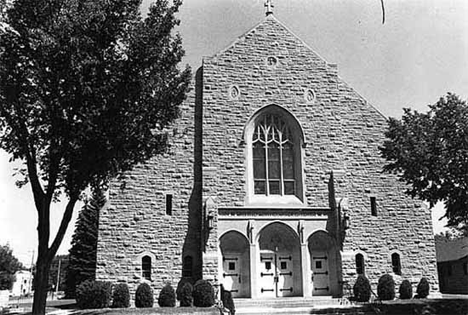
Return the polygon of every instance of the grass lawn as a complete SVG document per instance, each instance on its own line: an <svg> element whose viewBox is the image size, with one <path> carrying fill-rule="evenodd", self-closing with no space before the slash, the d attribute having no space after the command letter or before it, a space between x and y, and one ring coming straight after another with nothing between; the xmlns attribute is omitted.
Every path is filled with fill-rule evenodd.
<svg viewBox="0 0 468 315"><path fill-rule="evenodd" d="M207 315L219 315L220 313L219 309L213 307L211 308L186 307L164 308L157 307L151 308L127 308L117 309L109 308L103 309L81 310L77 309L75 300L54 300L52 301L47 301L46 313L69 310L74 314L83 315L98 315L102 314L111 315L136 315L141 314L145 315L152 314L178 314L182 315L184 314ZM4 314L20 314L27 315L31 314L32 304L29 300L29 302L10 304L11 308ZM3 314L1 310L0 314Z"/></svg>
<svg viewBox="0 0 468 315"><path fill-rule="evenodd" d="M83 310L78 313L81 315L99 315L103 314L110 315L135 315L142 314L146 315L153 314L180 314L213 315L219 315L220 313L219 309L213 307L211 308L184 307L166 308L161 308L158 307L154 308L138 308L116 309L87 310Z"/></svg>
<svg viewBox="0 0 468 315"><path fill-rule="evenodd" d="M434 314L441 315L468 315L468 299L445 298L439 299L418 299L385 301L378 303L361 304L363 308L355 311L370 311L376 314L395 315L407 314L410 315L430 315ZM220 315L219 309L215 308L180 307L170 308L137 308L115 309L110 308L104 309L82 310L78 310L74 300L47 301L47 313L62 310L71 310L71 314L84 315L137 315L141 314L145 315L154 314L177 314L182 315L186 314L197 315ZM32 305L30 302L29 304L20 304L17 306L23 310L20 314L30 314ZM321 309L320 314L327 314L325 309ZM357 306L350 305L349 308L353 309ZM333 311L332 306L329 311Z"/></svg>
<svg viewBox="0 0 468 315"><path fill-rule="evenodd" d="M385 301L381 304L375 303L371 305L384 313L388 315L406 314L425 315L430 315L434 314L441 315L468 315L468 299L411 299L409 300L403 300Z"/></svg>

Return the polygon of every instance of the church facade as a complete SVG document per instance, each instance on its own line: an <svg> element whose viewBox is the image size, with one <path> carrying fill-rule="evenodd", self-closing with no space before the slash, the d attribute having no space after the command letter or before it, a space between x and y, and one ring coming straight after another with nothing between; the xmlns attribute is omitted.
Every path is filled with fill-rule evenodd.
<svg viewBox="0 0 468 315"><path fill-rule="evenodd" d="M170 129L171 149L166 155L156 157L111 184L108 204L100 215L97 267L97 280L128 283L133 292L142 281L148 281L157 293L167 281L176 286L180 280L193 281L204 278L221 284L235 296L258 299L293 296L341 296L347 283L352 285L359 274L364 274L375 287L379 276L391 273L398 284L405 278L416 284L422 276L428 278L433 292L437 290L436 257L430 210L419 201L404 195L405 187L392 175L381 173L384 162L379 153L387 124L386 118L350 87L338 75L336 65L327 63L270 13L264 20L225 49L211 57L205 58L193 81L193 88L182 108L182 115Z"/></svg>

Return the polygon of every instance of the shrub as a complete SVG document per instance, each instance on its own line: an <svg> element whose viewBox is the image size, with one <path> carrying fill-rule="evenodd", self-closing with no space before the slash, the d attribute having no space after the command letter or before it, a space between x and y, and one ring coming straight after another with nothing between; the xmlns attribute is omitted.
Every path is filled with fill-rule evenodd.
<svg viewBox="0 0 468 315"><path fill-rule="evenodd" d="M212 286L208 281L204 280L199 280L195 283L193 293L193 298L194 306L199 307L210 307L214 305L215 301L214 294L214 290Z"/></svg>
<svg viewBox="0 0 468 315"><path fill-rule="evenodd" d="M135 306L138 308L153 307L154 300L152 287L150 287L148 283L141 283L138 287L135 294Z"/></svg>
<svg viewBox="0 0 468 315"><path fill-rule="evenodd" d="M234 315L235 313L235 307L233 299L232 294L230 291L224 290L224 289L221 285L221 297L224 307L228 309L229 310L231 315Z"/></svg>
<svg viewBox="0 0 468 315"><path fill-rule="evenodd" d="M411 299L412 297L412 286L409 280L403 280L399 288L399 295L400 299Z"/></svg>
<svg viewBox="0 0 468 315"><path fill-rule="evenodd" d="M128 285L125 283L119 283L115 287L114 286L112 307L115 308L128 308L130 305L130 295Z"/></svg>
<svg viewBox="0 0 468 315"><path fill-rule="evenodd" d="M193 302L193 298L192 296L193 290L193 286L189 283L191 282L185 282L182 286L180 290L179 298L181 307L188 307L192 306Z"/></svg>
<svg viewBox="0 0 468 315"><path fill-rule="evenodd" d="M395 284L393 279L391 275L387 274L381 276L378 282L377 291L378 297L382 300L393 300L395 296Z"/></svg>
<svg viewBox="0 0 468 315"><path fill-rule="evenodd" d="M161 307L175 307L176 302L176 298L175 291L171 285L172 284L167 283L161 290L161 291L158 298L158 305Z"/></svg>
<svg viewBox="0 0 468 315"><path fill-rule="evenodd" d="M429 294L429 288L430 290L429 284L426 278L424 277L423 277L418 284L417 289L417 297L420 298L426 298Z"/></svg>
<svg viewBox="0 0 468 315"><path fill-rule="evenodd" d="M363 275L359 275L353 287L353 292L354 296L358 302L368 302L370 298L371 294L371 287L368 279Z"/></svg>
<svg viewBox="0 0 468 315"><path fill-rule="evenodd" d="M77 286L76 291L76 298L77 306L82 309L91 309L104 308L109 307L111 299L111 295L112 289L110 282L95 281L87 280Z"/></svg>
<svg viewBox="0 0 468 315"><path fill-rule="evenodd" d="M193 281L191 281L191 278L185 277L183 277L178 283L176 291L176 298L179 302L181 299L181 291L183 287L186 283L189 283L191 286L193 292Z"/></svg>

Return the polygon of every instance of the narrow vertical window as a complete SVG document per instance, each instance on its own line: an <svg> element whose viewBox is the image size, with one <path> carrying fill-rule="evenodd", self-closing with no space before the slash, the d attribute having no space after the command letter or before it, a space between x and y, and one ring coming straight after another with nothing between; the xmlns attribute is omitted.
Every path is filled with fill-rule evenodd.
<svg viewBox="0 0 468 315"><path fill-rule="evenodd" d="M391 256L392 265L392 269L395 274L400 275L401 275L401 268L400 255L397 253L393 253Z"/></svg>
<svg viewBox="0 0 468 315"><path fill-rule="evenodd" d="M365 269L364 256L361 254L357 254L355 258L356 266L356 273L359 275L364 275L365 273Z"/></svg>
<svg viewBox="0 0 468 315"><path fill-rule="evenodd" d="M448 276L452 276L452 264L448 263L450 264L447 264L447 274Z"/></svg>
<svg viewBox="0 0 468 315"><path fill-rule="evenodd" d="M193 260L192 256L187 256L183 258L182 276L183 277L192 277L193 264Z"/></svg>
<svg viewBox="0 0 468 315"><path fill-rule="evenodd" d="M172 215L172 203L173 195L171 194L167 194L166 197L166 215Z"/></svg>
<svg viewBox="0 0 468 315"><path fill-rule="evenodd" d="M376 197L370 197L371 209L371 215L373 216L377 216L377 212Z"/></svg>
<svg viewBox="0 0 468 315"><path fill-rule="evenodd" d="M147 280L151 280L151 257L147 256L144 256L142 259L142 274L143 278Z"/></svg>

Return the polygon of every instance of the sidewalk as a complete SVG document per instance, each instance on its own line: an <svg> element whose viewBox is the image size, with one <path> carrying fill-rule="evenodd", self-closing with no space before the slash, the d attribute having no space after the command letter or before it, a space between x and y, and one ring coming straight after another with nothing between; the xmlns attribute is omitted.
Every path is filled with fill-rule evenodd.
<svg viewBox="0 0 468 315"><path fill-rule="evenodd" d="M17 298L13 297L15 298L11 298L8 304L8 308L3 311L3 314L22 314L32 312L33 297L27 297ZM72 300L64 299L60 300L52 297L53 296L48 296L46 310L46 314L55 314L60 315L73 314L69 312L76 310L61 309L66 307L68 305L74 305L76 300Z"/></svg>

